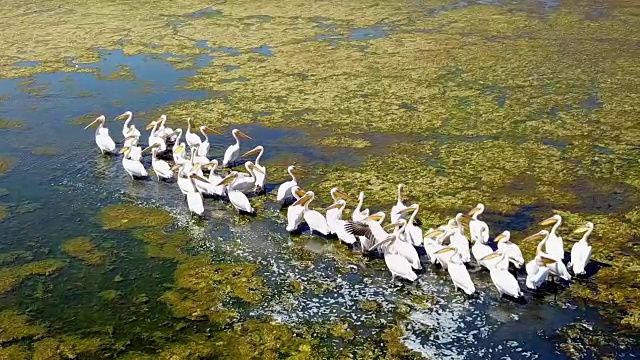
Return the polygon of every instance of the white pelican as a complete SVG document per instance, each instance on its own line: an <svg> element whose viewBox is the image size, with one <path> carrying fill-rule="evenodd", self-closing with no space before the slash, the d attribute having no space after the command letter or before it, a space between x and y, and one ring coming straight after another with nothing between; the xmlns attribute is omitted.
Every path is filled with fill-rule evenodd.
<svg viewBox="0 0 640 360"><path fill-rule="evenodd" d="M475 287L465 266L460 256L458 248L449 246L451 247L446 247L436 252L436 255L452 252L453 253L450 258L448 263L447 270L456 289L461 288L466 294L470 295L475 292Z"/></svg>
<svg viewBox="0 0 640 360"><path fill-rule="evenodd" d="M352 220L355 221L364 221L369 215L369 208L362 210L365 194L364 196L364 192L360 192L358 199L359 199L358 205L356 207L353 211L352 214Z"/></svg>
<svg viewBox="0 0 640 360"><path fill-rule="evenodd" d="M306 195L306 191L302 190L297 185L292 188L293 196L298 198L292 205L287 208L287 225L286 230L290 232L297 230L297 229L302 222L304 218L304 212L305 208L304 201L299 201Z"/></svg>
<svg viewBox="0 0 640 360"><path fill-rule="evenodd" d="M185 139L187 144L191 147L195 146L201 143L202 141L200 137L195 133L191 133L191 118L187 118L188 127L187 128L185 135Z"/></svg>
<svg viewBox="0 0 640 360"><path fill-rule="evenodd" d="M191 161L194 163L198 163L202 165L210 163L210 160L204 155L199 155L199 151L200 147L202 144L193 147L191 148L196 150L196 151L192 153Z"/></svg>
<svg viewBox="0 0 640 360"><path fill-rule="evenodd" d="M188 206L190 211L195 214L201 216L204 212L203 198L201 193L197 190L195 182L196 179L201 182L207 182L207 180L201 177L196 174L191 174L188 178L192 184L192 188L196 190L187 192L186 197Z"/></svg>
<svg viewBox="0 0 640 360"><path fill-rule="evenodd" d="M450 238L451 245L457 248L461 258L463 262L470 262L471 256L469 246L469 242L467 238L464 233L462 222L463 213L458 213L455 218L456 226L453 233Z"/></svg>
<svg viewBox="0 0 640 360"><path fill-rule="evenodd" d="M588 244L587 239L591 234L594 228L594 224L592 222L588 222L583 226L574 231L574 233L584 233L581 239L572 246L571 255L571 260L567 267L572 268L575 275L585 274L585 266L589 263L592 252L592 247Z"/></svg>
<svg viewBox="0 0 640 360"><path fill-rule="evenodd" d="M123 144L123 148L126 147L130 148L129 158L136 161L140 161L142 157L142 149L138 144L138 138L131 132L130 132L128 137L125 138Z"/></svg>
<svg viewBox="0 0 640 360"><path fill-rule="evenodd" d="M137 129L135 129L134 125L132 125L128 128L127 132L123 141L123 147L128 147L137 146L138 144L139 138L136 134Z"/></svg>
<svg viewBox="0 0 640 360"><path fill-rule="evenodd" d="M331 229L331 231L337 235L338 239L345 243L350 245L354 244L357 240L355 236L350 233L346 230L347 221L341 219L342 213L346 206L346 201L342 199L337 199L335 203L330 206L326 209L327 217L327 222ZM329 211L336 210L337 215L333 216L329 216Z"/></svg>
<svg viewBox="0 0 640 360"><path fill-rule="evenodd" d="M385 218L385 212L378 212L368 216L362 221L356 221L348 222L345 226L346 231L358 238L361 244L362 251L368 251L372 248L374 244L386 239L389 235L381 225Z"/></svg>
<svg viewBox="0 0 640 360"><path fill-rule="evenodd" d="M545 252L560 260L564 259L564 252L563 241L562 237L558 236L556 233L557 230L562 223L562 218L560 215L556 214L542 221L540 225L553 225L549 233L549 235L545 245Z"/></svg>
<svg viewBox="0 0 640 360"><path fill-rule="evenodd" d="M139 138L141 134L135 127L135 125L130 125L131 120L133 115L131 111L127 111L122 114L116 117L115 119L118 120L125 120L123 127L122 133L125 138L131 135L134 135ZM133 130L133 134L129 133Z"/></svg>
<svg viewBox="0 0 640 360"><path fill-rule="evenodd" d="M177 183L179 188L184 196L191 192L197 192L197 188L195 187L193 182L190 180L190 176L196 172L194 172L200 165L198 164L194 166L187 166L188 162L184 164L177 164L173 166L171 170L173 171L178 170L177 179Z"/></svg>
<svg viewBox="0 0 640 360"><path fill-rule="evenodd" d="M521 251L519 247L515 244L510 241L510 232L507 230L497 236L494 240L497 244L498 250L506 255L509 261L509 262L513 263L516 268L521 268L524 263L525 262Z"/></svg>
<svg viewBox="0 0 640 360"><path fill-rule="evenodd" d="M178 145L177 146L178 142L176 142L173 147L173 150L172 155L175 163L178 164L184 164L188 162L188 161L185 156L186 151L186 146L184 142L183 142Z"/></svg>
<svg viewBox="0 0 640 360"><path fill-rule="evenodd" d="M161 151L165 151L166 149L166 143L164 139L164 138L158 136L157 133L157 129L156 131L158 125L157 121L152 121L147 125L145 129L147 130L151 130L150 134L148 138L148 146L150 146L154 144L159 144L159 150Z"/></svg>
<svg viewBox="0 0 640 360"><path fill-rule="evenodd" d="M422 267L419 256L415 248L411 243L404 240L406 233L406 228L408 223L407 220L400 218L398 222L392 225L398 226L400 227L398 239L390 246L394 247L389 252L396 253L404 257L410 263L412 268L417 270L422 269Z"/></svg>
<svg viewBox="0 0 640 360"><path fill-rule="evenodd" d="M166 121L168 117L164 114L162 114L159 119L159 126L157 130L157 136L169 141L175 142L176 138L176 134L174 132L171 128L165 126Z"/></svg>
<svg viewBox="0 0 640 360"><path fill-rule="evenodd" d="M561 258L560 258L548 253L546 253L542 250L549 238L550 233L546 230L542 230L537 233L526 238L522 241L526 241L534 239L543 238L539 243L536 250L536 258L540 258L540 261L535 263L550 263L546 265L549 269L550 273L567 281L571 280L571 276L568 271Z"/></svg>
<svg viewBox="0 0 640 360"><path fill-rule="evenodd" d="M491 266L485 263L483 259L490 254L494 253L494 250L490 246L483 243L477 238L472 240L473 244L471 248L471 252L473 256L478 264L483 266L490 270L491 270Z"/></svg>
<svg viewBox="0 0 640 360"><path fill-rule="evenodd" d="M254 174L256 178L255 187L255 192L260 192L265 189L266 179L266 167L259 164L261 158L264 152L264 147L260 145L242 155L241 158L245 158L253 155L257 153L258 154L255 160L255 166L261 170L262 170L262 174L258 172Z"/></svg>
<svg viewBox="0 0 640 360"><path fill-rule="evenodd" d="M142 152L152 149L152 168L157 177L158 182L161 178L166 179L171 179L174 175L169 164L165 161L157 158L157 150L160 145L156 143L142 150Z"/></svg>
<svg viewBox="0 0 640 360"><path fill-rule="evenodd" d="M443 230L439 229L437 230L429 229L425 235L423 239L423 245L431 263L435 264L438 259L435 253L443 248L442 242L452 234L452 230ZM447 260L448 263L448 257Z"/></svg>
<svg viewBox="0 0 640 360"><path fill-rule="evenodd" d="M217 186L226 185L226 189L228 198L231 204L235 207L238 212L243 211L249 213L254 213L255 211L245 194L240 191L233 190L233 186L238 177L238 171L233 171L217 184Z"/></svg>
<svg viewBox="0 0 640 360"><path fill-rule="evenodd" d="M250 161L245 162L245 167L248 173L238 173L238 179L233 183L232 189L244 192L252 191L255 187L257 175L256 174L261 172L261 169L258 168Z"/></svg>
<svg viewBox="0 0 640 360"><path fill-rule="evenodd" d="M195 182L196 186L200 192L210 195L223 196L225 195L225 190L226 190L224 185L215 185L224 179L223 177L215 173L218 165L218 161L214 159L210 163L202 165L204 167L209 167L210 169L208 180L208 183L205 183L198 181Z"/></svg>
<svg viewBox="0 0 640 360"><path fill-rule="evenodd" d="M516 298L523 296L517 280L509 271L505 269L508 265L506 254L497 252L487 256L484 261L494 258L498 258L498 262L493 262L489 268L492 281L500 294L504 294ZM507 263L501 266L500 265L501 263Z"/></svg>
<svg viewBox="0 0 640 360"><path fill-rule="evenodd" d="M246 139L252 140L252 138L238 129L232 129L232 135L235 140L235 143L229 146L225 152L223 160L223 167L227 167L231 165L239 158L240 152L240 145L239 136Z"/></svg>
<svg viewBox="0 0 640 360"><path fill-rule="evenodd" d="M205 125L206 126L200 126L199 130L203 137L204 137L204 141L201 142L198 146L198 156L202 156L206 157L208 153L210 148L210 144L208 138L208 133L220 135L222 135L221 133L217 131L212 129Z"/></svg>
<svg viewBox="0 0 640 360"><path fill-rule="evenodd" d="M326 209L326 215L325 215L327 223L329 226L331 234L337 234L336 230L338 226L338 221L341 220L344 206L331 206ZM345 193L337 187L335 187L330 190L330 194L333 200L334 205L338 204L338 200L343 200L347 198L347 194ZM346 200L345 203L346 206Z"/></svg>
<svg viewBox="0 0 640 360"><path fill-rule="evenodd" d="M104 127L105 119L105 115L101 115L83 129L87 129L95 124L98 124L95 135L95 141L100 150L102 154L107 153L115 153L116 145L112 138L109 136L109 132L108 128Z"/></svg>
<svg viewBox="0 0 640 360"><path fill-rule="evenodd" d="M290 175L292 179L281 184L278 189L277 196L277 202L283 203L289 198L293 196L291 191L294 186L298 185L298 180L296 176L300 174L298 168L294 165L290 165L287 169L288 174Z"/></svg>
<svg viewBox="0 0 640 360"><path fill-rule="evenodd" d="M392 207L390 217L392 223L396 223L400 218L404 218L406 216L406 212L401 213L401 211L407 208L403 203L403 191L404 187L403 183L398 185L397 196L397 200L396 204Z"/></svg>
<svg viewBox="0 0 640 360"><path fill-rule="evenodd" d="M393 252L395 242L399 241L399 238L401 234L401 229L396 225L395 232L391 235L371 246L369 250L374 250L379 247L383 249L385 263L392 275L392 282L396 276L406 279L412 282L416 280L417 276L413 270L410 262L404 257Z"/></svg>
<svg viewBox="0 0 640 360"><path fill-rule="evenodd" d="M422 229L414 224L417 215L419 210L419 204L413 204L398 212L400 219L404 219L407 213L411 212L411 216L409 218L406 222L404 233L406 238L408 239L413 246L421 246L423 243L423 234Z"/></svg>
<svg viewBox="0 0 640 360"><path fill-rule="evenodd" d="M483 244L487 244L489 240L489 230L488 226L485 222L478 219L478 216L484 213L485 207L482 203L478 203L467 215L472 217L469 223L469 228L470 238L473 240L477 240Z"/></svg>
<svg viewBox="0 0 640 360"><path fill-rule="evenodd" d="M131 152L129 147L124 147L119 151L124 155L122 159L122 165L126 172L130 175L133 180L135 176L136 177L144 177L148 176L148 174L142 163L139 161L130 159L129 156Z"/></svg>
<svg viewBox="0 0 640 360"><path fill-rule="evenodd" d="M304 207L304 215L303 213L304 220L307 224L312 232L315 231L325 236L329 234L329 227L325 218L320 212L313 210L309 210L309 205L315 198L315 194L311 191L307 191L305 195L297 201L301 203Z"/></svg>

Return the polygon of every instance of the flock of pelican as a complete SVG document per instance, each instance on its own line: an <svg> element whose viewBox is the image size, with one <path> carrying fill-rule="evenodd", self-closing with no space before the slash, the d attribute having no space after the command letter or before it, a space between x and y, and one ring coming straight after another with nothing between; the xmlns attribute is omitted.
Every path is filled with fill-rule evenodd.
<svg viewBox="0 0 640 360"><path fill-rule="evenodd" d="M383 226L386 215L382 211L371 214L368 208L363 208L365 193L360 193L350 221L342 218L349 195L337 187L329 191L334 203L322 213L309 207L315 197L314 192L301 189L297 177L302 171L292 164L287 170L292 179L279 185L276 200L287 208L287 232L298 232L302 223L306 223L311 232L327 237L332 236L351 246L359 246L361 253L381 253L393 278L398 277L414 282L423 265L418 250L422 248L430 263L446 269L456 289L461 288L466 294L473 294L476 290L466 265L474 263L488 270L494 284L500 294L518 298L523 294L515 275L524 265L526 273L525 287L533 290L538 289L551 276L567 281L571 280L570 270L576 275L583 275L591 257L592 249L587 240L593 231L595 224L588 222L573 232L583 236L572 246L570 260L565 266L564 241L556 232L562 223L561 215L554 215L539 223L544 226L553 225L549 230L544 229L522 240L527 241L539 240L535 257L526 263L519 246L510 241L510 231L504 231L491 240L488 225L478 218L486 208L481 203L465 214L459 213L446 224L423 232L418 216L419 204L404 205L403 184L398 185L397 201L390 211L390 224ZM233 167L239 159L256 155L255 163L250 161L243 163L248 173L233 171L224 176L215 173L220 162L208 158L209 146L208 133L221 134L205 126L199 127L199 134L191 132L191 121L187 118L187 129L182 143L182 129L171 129L165 126L166 115L146 125L146 129L150 131L147 147L143 149L138 144L141 134L131 122L133 115L129 110L115 119L125 120L122 132L124 138L121 150L123 167L132 179L149 176L141 160L143 153L151 151L151 166L158 180L177 178L176 182L184 195L191 212L201 216L204 212L203 194L227 199L239 211L250 213L255 212L245 194L265 192L266 167L258 163L265 150L261 145L241 155L239 138L252 139L237 128L231 131L235 142L227 148L222 161L222 168ZM100 152L116 154L116 145L105 126L105 116L100 116L84 129L97 124L95 140ZM174 163L171 167L164 158L171 158ZM190 157L186 156L188 145Z"/></svg>

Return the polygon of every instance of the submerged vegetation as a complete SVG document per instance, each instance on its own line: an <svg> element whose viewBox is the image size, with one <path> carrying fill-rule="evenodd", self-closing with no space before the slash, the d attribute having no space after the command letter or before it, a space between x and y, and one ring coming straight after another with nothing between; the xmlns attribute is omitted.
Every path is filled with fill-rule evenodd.
<svg viewBox="0 0 640 360"><path fill-rule="evenodd" d="M41 275L48 276L53 274L64 267L64 263L58 260L51 259L49 260L45 260L33 262L17 266L0 268L0 294L3 294L11 290L27 278L37 275Z"/></svg>
<svg viewBox="0 0 640 360"><path fill-rule="evenodd" d="M170 224L173 220L170 214L166 210L138 206L130 205L113 205L102 210L101 217L103 228L107 230L124 230L147 227L162 227Z"/></svg>
<svg viewBox="0 0 640 360"><path fill-rule="evenodd" d="M64 242L62 246L62 250L71 256L79 259L90 265L101 265L105 260L106 255L103 251L98 250L88 237L79 237L70 239Z"/></svg>

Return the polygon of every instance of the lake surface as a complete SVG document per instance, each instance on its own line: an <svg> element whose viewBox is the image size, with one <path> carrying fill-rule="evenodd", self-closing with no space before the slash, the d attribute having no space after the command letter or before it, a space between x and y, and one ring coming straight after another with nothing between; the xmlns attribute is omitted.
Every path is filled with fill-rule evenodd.
<svg viewBox="0 0 640 360"><path fill-rule="evenodd" d="M454 289L446 271L427 265L414 284L392 281L382 259L364 259L334 239L325 239L307 234L291 235L285 231L286 213L275 201L276 180L268 184L269 193L251 201L258 203L258 216L237 215L227 203L206 198L204 219L192 218L176 184L149 179L132 181L122 169L121 156L102 156L94 144L94 130L82 130L86 122L99 114L105 114L111 135L121 147L122 122L111 119L127 110L134 111L134 124L144 133L140 141L147 142L144 126L175 103L225 97L225 92L186 89L187 80L216 59L214 55L198 55L191 69L178 70L171 61L175 54L126 56L121 50L100 50L100 62L78 65L95 73L41 73L29 78L0 79L0 118L21 120L21 128L0 130L1 155L11 159L14 167L0 177L1 201L8 213L0 225L2 240L0 252L30 251L30 260L62 259L66 265L54 275L29 277L2 296L3 309L17 309L35 321L48 324L48 336L110 337L99 349L81 358L115 358L135 353L150 356L190 336L205 334L211 338L230 329L173 313L162 297L176 280L176 269L182 262L147 256L144 242L133 231L107 230L99 215L103 209L120 203L165 210L173 217L166 234L184 231L189 234L188 256L208 255L213 263L257 263L257 276L261 277L269 293L256 302L225 302L240 315L232 323L255 319L272 321L300 329L341 324L360 339L354 340L344 335L318 336L319 348L350 353L362 339L374 338L396 323L406 331L401 343L424 356L440 359L539 359L598 358L597 352L614 353L617 359L638 358L638 338L619 338L617 343L597 343L572 337L581 346L567 346L567 337L559 332L569 328L587 334L615 333L618 328L599 314L601 309L576 302L565 289L551 287L536 293L526 291L522 302L499 297L486 270L471 273L478 293L470 297ZM380 150L337 151L306 140L319 133L264 125L258 122L236 126L254 138L242 143L242 151L259 144L267 149L262 161L277 180L284 179L285 159L300 161L313 172L314 167L362 164L367 154ZM319 35L316 39L339 47L341 42L373 40L387 36L394 28L382 22L370 28L355 28L348 33ZM66 240L87 235L107 259L94 267L61 250ZM492 234L504 229L525 228L533 222L526 212L489 221ZM222 128L224 136L210 135L210 157L219 159L230 142L232 126ZM277 56L278 49L266 44L247 51L265 57ZM39 339L26 337L4 343L29 347ZM220 16L215 9L192 13L197 18ZM170 126L186 128L184 119L170 118ZM384 135L364 135L372 141L391 141ZM133 77L112 78L123 67ZM545 1L544 11L552 11L559 2ZM120 295L109 301L104 292L115 290ZM498 105L508 102L496 87ZM38 66L37 62L18 62L14 66ZM517 277L524 290L524 274ZM225 53L235 55L239 50L227 49ZM143 163L150 168L150 158L146 156ZM364 303L376 304L373 312ZM178 358L202 358L188 354ZM431 11L430 16L450 8ZM318 194L326 202L330 195ZM598 105L597 99L584 106ZM577 347L584 352L575 356Z"/></svg>

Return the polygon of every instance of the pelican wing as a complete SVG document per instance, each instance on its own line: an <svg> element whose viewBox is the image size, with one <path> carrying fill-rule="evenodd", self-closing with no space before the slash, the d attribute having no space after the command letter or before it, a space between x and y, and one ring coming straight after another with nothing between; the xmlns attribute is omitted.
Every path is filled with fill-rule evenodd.
<svg viewBox="0 0 640 360"><path fill-rule="evenodd" d="M366 238L375 243L376 239L368 224L360 222L347 221L347 222L344 226L345 230L349 233L355 236L361 236Z"/></svg>

